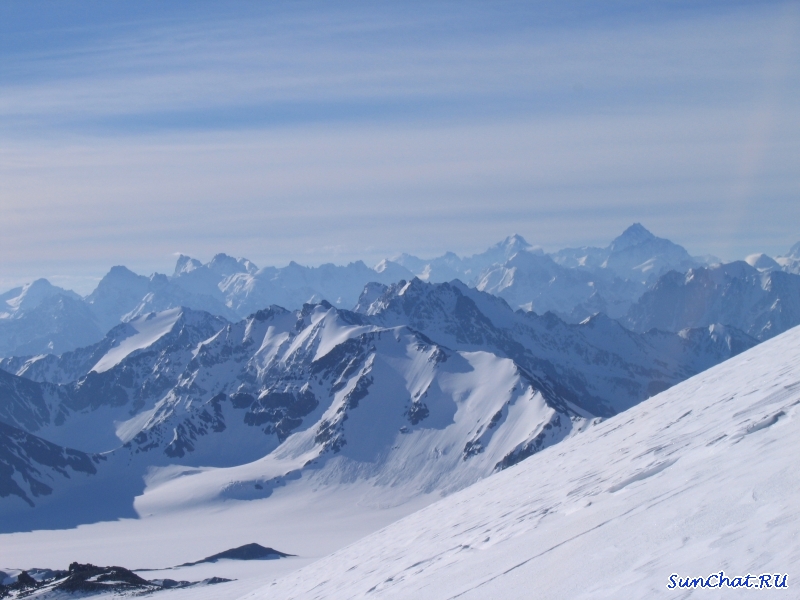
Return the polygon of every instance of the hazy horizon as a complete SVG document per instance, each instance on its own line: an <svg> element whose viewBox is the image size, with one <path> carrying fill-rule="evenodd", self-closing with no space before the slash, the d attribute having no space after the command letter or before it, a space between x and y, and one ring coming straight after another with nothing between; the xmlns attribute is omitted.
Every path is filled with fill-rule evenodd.
<svg viewBox="0 0 800 600"><path fill-rule="evenodd" d="M800 239L800 178L795 161L800 152L800 12L795 2L607 3L572 2L426 3L236 4L195 3L190 11L153 2L121 5L32 2L0 6L3 96L0 105L1 290L45 276L55 284L84 291L117 263L144 274L172 271L177 252L206 261L219 252L246 257L259 265L377 262L402 251L429 258L450 251L471 256L515 232L548 251L587 245L603 247L635 221L697 255L714 254L727 262L759 252L780 256Z"/></svg>

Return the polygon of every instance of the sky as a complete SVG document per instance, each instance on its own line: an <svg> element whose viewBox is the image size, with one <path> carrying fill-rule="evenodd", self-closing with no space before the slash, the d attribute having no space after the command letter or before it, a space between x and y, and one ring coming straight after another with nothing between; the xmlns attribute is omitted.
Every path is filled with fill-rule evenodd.
<svg viewBox="0 0 800 600"><path fill-rule="evenodd" d="M405 252L429 258L449 250L465 256L479 251L515 232L548 251L574 246L605 246L634 221L684 246L694 255L712 254L729 261L757 252L781 256L800 238L800 2L541 2L191 2L8 2L0 4L0 291L40 277L87 294L112 265L123 264L140 273L172 272L178 252L206 261L219 251L252 259L258 266L378 260Z"/></svg>

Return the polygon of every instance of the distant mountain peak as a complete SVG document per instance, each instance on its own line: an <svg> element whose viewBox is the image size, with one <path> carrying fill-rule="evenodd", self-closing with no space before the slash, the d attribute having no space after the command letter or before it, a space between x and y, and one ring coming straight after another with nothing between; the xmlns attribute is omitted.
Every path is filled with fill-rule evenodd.
<svg viewBox="0 0 800 600"><path fill-rule="evenodd" d="M182 254L177 259L173 277L175 277L183 273L187 273L201 267L203 265L198 260Z"/></svg>
<svg viewBox="0 0 800 600"><path fill-rule="evenodd" d="M106 280L135 279L139 279L141 276L135 273L126 267L121 265L116 265L111 268L101 281Z"/></svg>
<svg viewBox="0 0 800 600"><path fill-rule="evenodd" d="M780 270L780 265L775 260L763 253L756 253L748 256L745 260L746 263L760 271L765 270Z"/></svg>
<svg viewBox="0 0 800 600"><path fill-rule="evenodd" d="M656 236L639 223L635 223L630 226L619 236L612 241L610 248L612 252L619 251L657 238Z"/></svg>
<svg viewBox="0 0 800 600"><path fill-rule="evenodd" d="M238 259L223 253L217 253L207 265L210 270L221 275L228 276L237 273L253 273L257 271L257 267L247 259L241 258Z"/></svg>
<svg viewBox="0 0 800 600"><path fill-rule="evenodd" d="M521 235L515 233L515 234L510 235L500 242L489 248L485 254L491 255L499 251L506 259L521 251L533 249L533 246L526 241Z"/></svg>
<svg viewBox="0 0 800 600"><path fill-rule="evenodd" d="M7 307L15 311L22 310L29 310L38 306L45 300L54 296L67 296L73 299L80 299L79 295L72 291L63 289L53 285L46 279L40 278L19 288L12 290L15 294L8 293L3 295L4 303Z"/></svg>
<svg viewBox="0 0 800 600"><path fill-rule="evenodd" d="M789 252L786 257L794 258L800 260L800 242L798 242L790 248Z"/></svg>
<svg viewBox="0 0 800 600"><path fill-rule="evenodd" d="M499 244L506 247L512 247L527 248L532 246L520 235L515 233L503 239L503 241Z"/></svg>

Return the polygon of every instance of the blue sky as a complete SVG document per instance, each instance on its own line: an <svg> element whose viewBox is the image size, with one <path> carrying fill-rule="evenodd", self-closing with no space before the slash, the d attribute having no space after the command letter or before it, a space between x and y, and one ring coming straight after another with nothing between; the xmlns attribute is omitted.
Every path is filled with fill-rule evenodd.
<svg viewBox="0 0 800 600"><path fill-rule="evenodd" d="M42 276L85 293L113 264L125 264L140 272L171 271L177 251L207 260L218 251L249 258L258 264L372 261L404 251L428 257L449 250L469 255L516 231L547 250L576 245L605 245L635 220L692 251L733 259L758 251L779 255L800 239L800 5L796 2L528 2L273 2L205 3L11 2L0 4L0 288Z"/></svg>

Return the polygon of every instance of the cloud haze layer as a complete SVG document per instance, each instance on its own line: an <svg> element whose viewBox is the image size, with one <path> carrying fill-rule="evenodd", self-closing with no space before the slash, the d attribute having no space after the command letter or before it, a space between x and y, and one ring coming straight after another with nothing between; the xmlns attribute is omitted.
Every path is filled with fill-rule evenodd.
<svg viewBox="0 0 800 600"><path fill-rule="evenodd" d="M731 260L759 250L779 255L800 238L800 178L795 161L800 152L800 12L796 3L654 3L643 9L627 3L606 4L506 3L483 4L301 3L221 7L198 2L191 14L153 2L127 7L82 3L5 4L2 8L0 126L0 249L4 258L0 278L5 287L39 276L72 277L83 287L118 262L143 272L171 270L176 251L206 259L220 251L249 257L259 265L378 259L402 250L430 256L448 249L470 254L515 231L549 250L566 245L605 244L634 220L698 253L713 253Z"/></svg>

